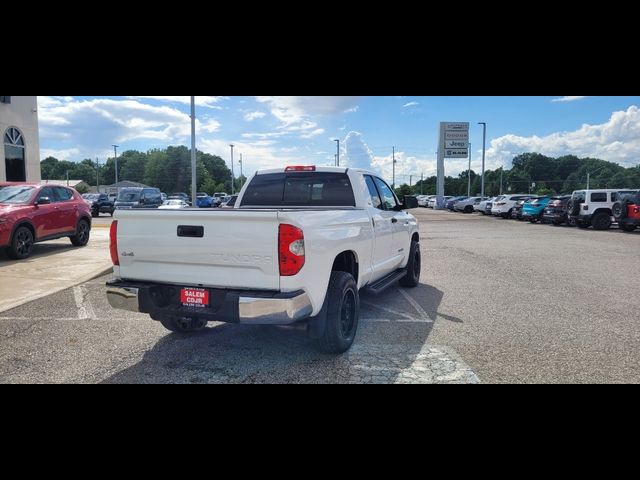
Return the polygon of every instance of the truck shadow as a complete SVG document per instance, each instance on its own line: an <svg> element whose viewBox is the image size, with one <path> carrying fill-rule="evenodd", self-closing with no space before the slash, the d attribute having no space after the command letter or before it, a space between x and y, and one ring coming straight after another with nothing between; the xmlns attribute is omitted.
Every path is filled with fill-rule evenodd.
<svg viewBox="0 0 640 480"><path fill-rule="evenodd" d="M395 288L375 297L362 296L361 322L355 344L349 352L338 357L318 353L303 329L262 326L249 326L225 324L213 324L202 333L194 335L169 334L161 338L138 363L105 379L104 383L406 383L476 382L473 372L467 373L454 353L436 346L426 345L435 321L442 319L458 323L462 320L437 312L444 294L433 286L419 285L416 289L402 290Z"/></svg>

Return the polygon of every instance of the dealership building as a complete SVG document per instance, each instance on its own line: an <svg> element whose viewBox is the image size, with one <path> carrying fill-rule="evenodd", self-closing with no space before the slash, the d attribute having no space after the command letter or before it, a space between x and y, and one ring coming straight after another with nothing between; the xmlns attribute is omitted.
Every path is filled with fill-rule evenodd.
<svg viewBox="0 0 640 480"><path fill-rule="evenodd" d="M0 182L41 182L37 101L37 96L0 96L0 132L3 140L0 150Z"/></svg>

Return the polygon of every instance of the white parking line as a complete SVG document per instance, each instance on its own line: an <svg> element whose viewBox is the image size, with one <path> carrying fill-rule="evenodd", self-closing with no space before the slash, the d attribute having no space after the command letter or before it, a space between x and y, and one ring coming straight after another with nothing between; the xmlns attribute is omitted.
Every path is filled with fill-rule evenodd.
<svg viewBox="0 0 640 480"><path fill-rule="evenodd" d="M88 292L84 286L77 286L73 288L75 302L78 309L78 319L86 319L97 320L97 317L90 302L87 298Z"/></svg>
<svg viewBox="0 0 640 480"><path fill-rule="evenodd" d="M370 302L364 301L360 302L365 306L369 307L379 309L391 314L399 316L412 320L415 320L410 316L404 313L396 311L395 310L380 306Z"/></svg>
<svg viewBox="0 0 640 480"><path fill-rule="evenodd" d="M427 313L419 304L416 300L412 297L403 289L398 289L398 290L407 300L414 308L417 312L419 316L429 319L433 322L436 319L431 319L430 317Z"/></svg>

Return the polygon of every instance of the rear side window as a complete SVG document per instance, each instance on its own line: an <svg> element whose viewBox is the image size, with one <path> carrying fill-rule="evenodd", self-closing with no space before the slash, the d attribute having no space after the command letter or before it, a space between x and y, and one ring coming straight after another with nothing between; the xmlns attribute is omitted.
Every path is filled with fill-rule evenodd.
<svg viewBox="0 0 640 480"><path fill-rule="evenodd" d="M255 176L244 194L241 207L355 207L355 200L352 187L347 175L342 173L326 173L315 172L311 173L283 173L260 175Z"/></svg>
<svg viewBox="0 0 640 480"><path fill-rule="evenodd" d="M366 174L365 178L366 182L372 201L373 207L379 209L383 210L382 203L381 199L372 177Z"/></svg>
<svg viewBox="0 0 640 480"><path fill-rule="evenodd" d="M603 203L607 202L607 194L606 192L604 193L592 193L591 196L591 202L598 203Z"/></svg>
<svg viewBox="0 0 640 480"><path fill-rule="evenodd" d="M65 188L60 187L56 187L56 190L55 188L57 194L58 200L62 202L71 200L73 197L73 195L71 191Z"/></svg>

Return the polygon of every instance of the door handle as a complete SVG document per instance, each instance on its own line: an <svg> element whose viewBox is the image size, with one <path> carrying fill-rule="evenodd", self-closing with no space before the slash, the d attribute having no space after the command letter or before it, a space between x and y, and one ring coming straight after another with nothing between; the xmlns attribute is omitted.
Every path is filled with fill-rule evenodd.
<svg viewBox="0 0 640 480"><path fill-rule="evenodd" d="M398 223L398 220L395 218L394 218L390 221L394 224Z"/></svg>

